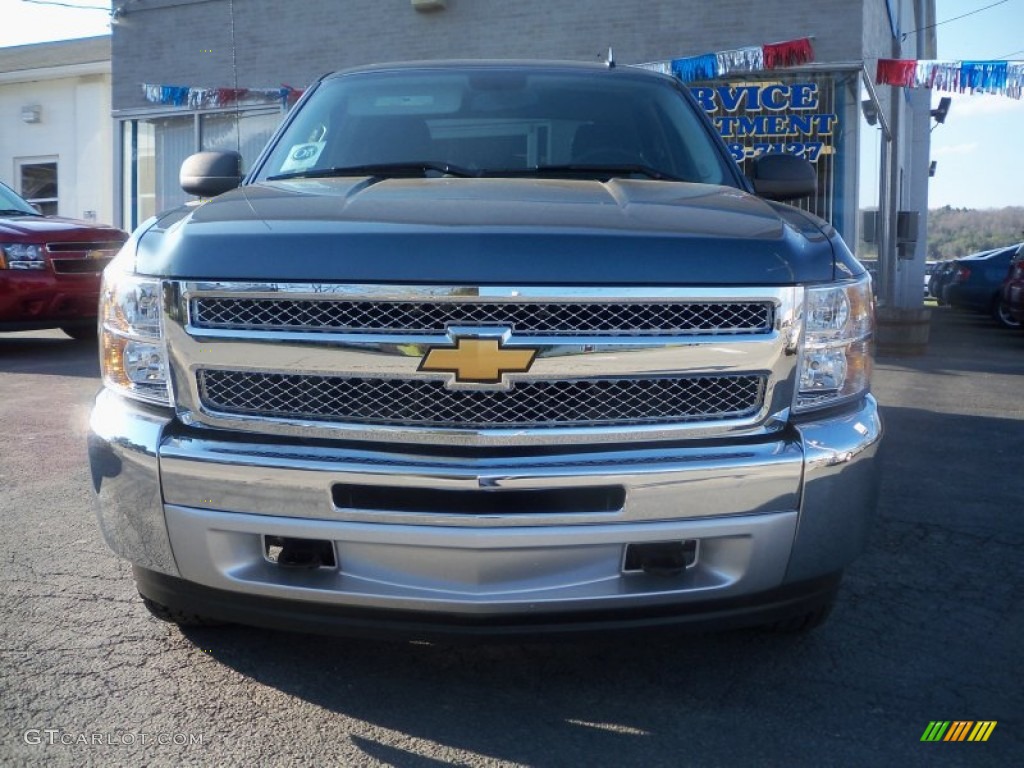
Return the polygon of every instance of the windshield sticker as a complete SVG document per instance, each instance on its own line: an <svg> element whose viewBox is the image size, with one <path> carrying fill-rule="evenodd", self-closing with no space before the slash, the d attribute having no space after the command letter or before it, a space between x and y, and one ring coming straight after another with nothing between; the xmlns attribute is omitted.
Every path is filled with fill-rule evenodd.
<svg viewBox="0 0 1024 768"><path fill-rule="evenodd" d="M285 161L280 168L280 172L302 171L307 170L315 166L318 159L324 148L324 142L314 142L295 145L291 148Z"/></svg>

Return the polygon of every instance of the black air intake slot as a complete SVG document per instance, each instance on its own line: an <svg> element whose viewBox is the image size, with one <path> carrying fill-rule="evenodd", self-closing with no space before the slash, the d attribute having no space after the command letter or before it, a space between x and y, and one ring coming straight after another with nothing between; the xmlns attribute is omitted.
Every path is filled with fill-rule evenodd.
<svg viewBox="0 0 1024 768"><path fill-rule="evenodd" d="M621 511L625 502L625 489L620 486L601 486L570 489L534 490L455 490L412 488L396 488L336 483L331 490L335 507L342 509L399 513L477 515L556 514L605 513Z"/></svg>
<svg viewBox="0 0 1024 768"><path fill-rule="evenodd" d="M332 541L273 536L267 535L264 539L264 556L270 562L281 567L306 569L327 568L337 568L337 562Z"/></svg>

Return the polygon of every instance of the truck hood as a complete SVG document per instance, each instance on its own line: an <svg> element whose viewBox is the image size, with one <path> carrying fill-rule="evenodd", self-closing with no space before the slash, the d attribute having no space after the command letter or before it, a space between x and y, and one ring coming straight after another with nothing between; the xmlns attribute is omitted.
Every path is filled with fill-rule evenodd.
<svg viewBox="0 0 1024 768"><path fill-rule="evenodd" d="M138 238L137 272L190 279L391 283L565 285L781 285L832 280L835 272L834 232L822 221L788 206L772 204L735 188L662 181L438 178L401 179L342 178L282 181L247 185L199 206L187 206L156 218Z"/></svg>

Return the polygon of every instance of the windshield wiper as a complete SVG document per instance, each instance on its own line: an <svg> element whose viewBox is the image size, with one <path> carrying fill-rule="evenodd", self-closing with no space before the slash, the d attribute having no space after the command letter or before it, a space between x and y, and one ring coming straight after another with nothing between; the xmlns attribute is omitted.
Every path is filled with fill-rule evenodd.
<svg viewBox="0 0 1024 768"><path fill-rule="evenodd" d="M406 162L371 164L314 169L279 174L267 177L267 181L308 178L310 179L353 176L358 177L368 176L381 178L398 177L425 177L431 172L449 176L466 177L476 177L478 173L461 167L441 162L425 161L421 162Z"/></svg>
<svg viewBox="0 0 1024 768"><path fill-rule="evenodd" d="M599 164L561 164L559 165L541 165L523 169L491 170L485 171L480 175L488 177L544 177L549 176L564 177L591 176L599 178L609 178L639 176L652 180L685 181L684 179L643 164Z"/></svg>
<svg viewBox="0 0 1024 768"><path fill-rule="evenodd" d="M32 211L25 211L21 209L0 209L0 215L13 215L36 216L41 216L40 212Z"/></svg>

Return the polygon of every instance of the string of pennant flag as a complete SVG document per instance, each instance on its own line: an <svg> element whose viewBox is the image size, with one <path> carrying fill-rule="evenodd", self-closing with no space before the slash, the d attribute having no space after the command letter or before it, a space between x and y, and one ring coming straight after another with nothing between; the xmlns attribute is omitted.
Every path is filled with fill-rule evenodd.
<svg viewBox="0 0 1024 768"><path fill-rule="evenodd" d="M269 102L280 102L283 107L292 103L302 95L303 91L284 84L276 88L213 88L148 84L143 83L142 87L146 100L151 103L176 106L187 106L194 109L227 106L240 103Z"/></svg>
<svg viewBox="0 0 1024 768"><path fill-rule="evenodd" d="M979 61L945 61L902 59L879 59L876 71L876 84L913 88L926 88L949 92L982 92L998 94L1020 99L1024 90L1024 61L991 60Z"/></svg>
<svg viewBox="0 0 1024 768"><path fill-rule="evenodd" d="M756 72L810 63L815 60L811 37L806 37L793 40L703 54L695 56L643 63L635 66L674 76L685 82L708 80L734 74Z"/></svg>
<svg viewBox="0 0 1024 768"><path fill-rule="evenodd" d="M635 66L672 75L685 82L704 80L737 73L755 72L809 63L815 59L810 37L674 59L644 63ZM303 91L286 85L275 88L214 88L142 83L144 98L150 103L194 108L207 108L233 105L242 102L277 101L286 106L299 98Z"/></svg>
<svg viewBox="0 0 1024 768"><path fill-rule="evenodd" d="M902 59L878 59L875 84L914 88L926 88L950 92L980 92L995 93L1019 99L1024 95L1024 60L949 61ZM735 74L758 72L814 62L811 37L794 40L640 64L634 66L675 76L684 82L702 81ZM284 107L295 102L304 91L284 84L275 88L211 88L143 83L142 87L146 100L151 103L196 108L228 106L243 102L280 102Z"/></svg>

